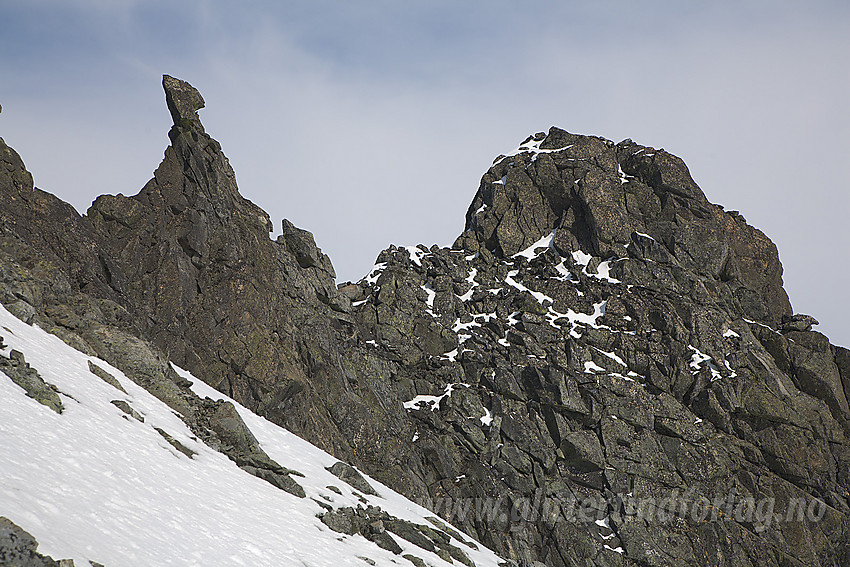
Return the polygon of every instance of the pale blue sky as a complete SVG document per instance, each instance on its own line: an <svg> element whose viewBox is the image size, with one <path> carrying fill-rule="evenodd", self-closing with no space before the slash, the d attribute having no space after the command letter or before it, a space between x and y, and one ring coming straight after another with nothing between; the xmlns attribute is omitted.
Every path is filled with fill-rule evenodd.
<svg viewBox="0 0 850 567"><path fill-rule="evenodd" d="M268 211L279 228L281 217L314 232L319 245L330 255L341 279L356 279L368 272L378 252L390 244L450 244L462 229L465 211L493 157L516 147L527 135L555 125L571 131L662 147L684 159L709 199L739 211L777 243L786 272L785 284L796 311L814 314L834 342L850 346L850 307L843 294L850 286L850 269L846 265L850 201L846 169L850 147L850 3L843 1L546 1L525 3L501 1L227 2L223 0L3 0L0 4L0 135L21 153L39 186L85 210L98 193L137 193L162 158L170 123L159 81L164 72L188 80L202 92L209 107L200 113L208 132L221 142L236 171L242 193Z"/></svg>

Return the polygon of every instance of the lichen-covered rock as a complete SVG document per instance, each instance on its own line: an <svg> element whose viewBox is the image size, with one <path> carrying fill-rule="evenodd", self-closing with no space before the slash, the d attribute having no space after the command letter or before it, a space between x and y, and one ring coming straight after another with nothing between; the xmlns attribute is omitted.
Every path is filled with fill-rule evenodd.
<svg viewBox="0 0 850 567"><path fill-rule="evenodd" d="M4 374L16 384L25 390L28 396L57 413L61 414L64 407L55 387L45 382L36 369L32 368L26 362L22 353L15 350L10 350L8 358L0 353L0 373Z"/></svg>
<svg viewBox="0 0 850 567"><path fill-rule="evenodd" d="M241 468L247 472L264 480L276 487L300 498L305 498L306 494L302 486L289 475L289 471L282 472L265 468L260 468L248 465L242 465Z"/></svg>
<svg viewBox="0 0 850 567"><path fill-rule="evenodd" d="M103 380L107 383L126 394L127 392L114 376L89 360L88 365L90 372Z"/></svg>
<svg viewBox="0 0 850 567"><path fill-rule="evenodd" d="M145 419L142 415L137 412L127 401L123 400L111 400L110 404L111 403L121 410L121 411L140 422L144 423Z"/></svg>
<svg viewBox="0 0 850 567"><path fill-rule="evenodd" d="M179 452L191 459L197 454L194 451L187 447L178 440L174 438L166 431L158 427L154 427L155 431L161 435L166 442Z"/></svg>
<svg viewBox="0 0 850 567"><path fill-rule="evenodd" d="M28 533L5 517L0 517L0 565L11 567L60 567L73 566L73 561L68 560L56 561L49 557L37 553L38 542Z"/></svg>
<svg viewBox="0 0 850 567"><path fill-rule="evenodd" d="M360 492L371 495L378 496L378 494L374 489L356 469L346 463L337 462L327 470Z"/></svg>

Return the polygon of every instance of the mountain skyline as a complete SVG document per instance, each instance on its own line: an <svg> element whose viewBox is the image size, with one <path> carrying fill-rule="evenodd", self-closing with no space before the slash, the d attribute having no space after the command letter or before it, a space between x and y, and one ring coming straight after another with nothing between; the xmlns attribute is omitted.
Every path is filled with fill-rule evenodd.
<svg viewBox="0 0 850 567"><path fill-rule="evenodd" d="M247 473L297 497L307 493L275 441L251 432L256 422L213 389L342 460L319 474L331 473L367 495L375 491L346 462L438 513L503 557L528 565L695 565L715 554L719 563L845 565L848 557L848 447L850 352L812 329L814 317L792 313L775 244L738 214L710 202L679 157L657 148L555 129L527 138L511 156L498 156L484 175L466 215L465 230L451 247L389 247L381 252L370 275L355 284L335 285L329 258L318 249L313 235L284 219L280 236L271 240L269 214L240 194L232 165L199 120L203 97L191 84L165 74L161 81L173 123L163 161L138 195L107 194L97 197L85 218L55 195L36 190L19 154L0 139L0 212L3 333L10 335L0 363L9 382L3 444L14 476L58 450L78 454L73 442L48 443L31 455L14 431L39 416L101 432L89 406L109 409L115 423L146 418L168 427L144 434L173 456L198 454L201 441ZM427 551L440 547L439 558L471 565L468 554L426 526L413 527L379 509L327 508L320 522L337 533L359 534L396 555L404 552L388 530ZM116 369L169 407L151 412L121 384ZM676 517L644 510L639 503L674 503ZM513 515L533 498L551 512ZM17 528L2 519L0 539L17 541ZM110 506L91 491L81 490L83 505ZM771 506L769 515L744 513L746 502ZM49 490L33 486L24 497L50 501ZM706 520L697 503L727 510ZM43 514L25 520L26 503L11 520L35 523ZM112 461L105 474L136 468ZM453 503L474 506L475 514L460 514ZM591 507L595 514L573 515L575 505ZM119 439L122 455L137 442ZM23 337L40 336L21 353ZM78 389L97 383L96 397ZM100 441L78 448L87 456Z"/></svg>
<svg viewBox="0 0 850 567"><path fill-rule="evenodd" d="M277 232L283 217L311 230L334 263L339 281L360 279L386 244L449 244L463 229L463 212L493 156L510 151L528 135L554 125L617 140L631 138L682 155L699 185L713 201L740 211L779 245L785 270L784 279L796 311L816 315L823 331L839 344L850 344L845 325L850 307L835 299L850 283L850 271L834 261L838 245L850 237L843 215L848 205L847 181L840 167L850 141L850 117L846 111L850 18L844 2L714 3L709 6L681 6L676 2L568 4L545 2L530 10L506 3L470 4L461 9L448 3L365 3L355 9L329 1L304 6L255 2L234 9L221 2L92 2L9 2L0 11L2 134L24 157L39 187L61 196L83 213L99 193L137 193L158 163L169 118L162 108L156 82L163 72L180 76L196 84L213 104L201 113L209 131L220 139L237 172L243 193L270 213ZM428 175L439 162L439 177Z"/></svg>

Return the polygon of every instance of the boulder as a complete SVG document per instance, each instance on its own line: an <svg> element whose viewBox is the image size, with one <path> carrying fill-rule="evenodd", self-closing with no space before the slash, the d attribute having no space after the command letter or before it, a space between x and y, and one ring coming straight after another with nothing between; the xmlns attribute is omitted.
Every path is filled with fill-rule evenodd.
<svg viewBox="0 0 850 567"><path fill-rule="evenodd" d="M37 553L38 542L28 533L5 517L0 517L0 565L12 567L73 567L73 561L68 560L56 561L49 557Z"/></svg>

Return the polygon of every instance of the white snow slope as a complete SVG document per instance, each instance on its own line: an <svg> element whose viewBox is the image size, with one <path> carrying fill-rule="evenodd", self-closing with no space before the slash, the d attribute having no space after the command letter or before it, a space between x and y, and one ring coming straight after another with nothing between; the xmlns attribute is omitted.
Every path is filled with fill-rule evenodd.
<svg viewBox="0 0 850 567"><path fill-rule="evenodd" d="M236 408L269 456L282 465L305 474L305 478L293 477L306 490L307 498L299 498L239 469L232 461L198 441L184 423L168 407L104 361L80 353L38 327L26 325L0 306L0 334L7 345L2 354L18 349L46 382L57 387L66 410L60 415L25 395L24 391L0 371L0 513L34 536L40 544L38 551L55 559L73 558L77 567L96 561L109 567L185 565L337 567L341 565L413 565L407 559L378 547L360 535L348 536L331 531L315 516L323 511L313 498L337 507L360 505L351 487L324 469L338 460L303 440L236 404ZM372 479L367 479L381 496L361 496L394 516L430 526L425 517L434 515ZM478 552L453 540L480 567L497 565L501 560L481 545ZM436 555L395 537L398 545L436 567L450 565ZM127 395L89 372L89 359L115 376ZM177 371L192 381L195 393L217 399L229 399L182 370ZM159 427L197 454L192 459L175 450L153 427ZM111 400L124 400L145 418L144 423L125 415ZM325 487L332 485L342 490L340 496Z"/></svg>

